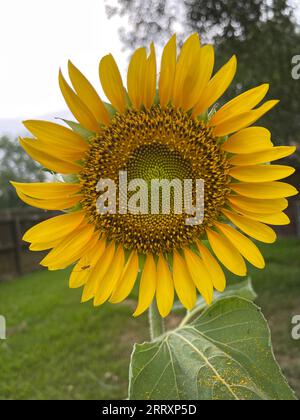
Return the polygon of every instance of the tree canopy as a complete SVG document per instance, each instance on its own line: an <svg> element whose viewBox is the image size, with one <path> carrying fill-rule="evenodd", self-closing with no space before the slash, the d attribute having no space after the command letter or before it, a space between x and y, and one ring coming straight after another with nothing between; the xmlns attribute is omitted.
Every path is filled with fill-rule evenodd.
<svg viewBox="0 0 300 420"><path fill-rule="evenodd" d="M300 120L299 115L300 99L296 92L300 90L300 81L292 79L292 57L299 54L300 42L300 36L299 27L296 21L293 5L287 0L178 0L150 0L146 2L142 0L117 0L115 6L107 6L108 16L120 15L129 20L130 25L120 29L121 38L125 46L131 50L138 46L148 44L152 40L159 44L163 44L172 33L177 32L181 41L192 32L198 32L202 40L206 43L213 43L216 48L216 69L233 54L237 55L239 64L238 71L232 88L228 91L226 99L248 88L267 82L271 85L269 98L278 98L282 102L261 122L270 127L274 135L274 143L292 144L299 143L300 137Z"/></svg>

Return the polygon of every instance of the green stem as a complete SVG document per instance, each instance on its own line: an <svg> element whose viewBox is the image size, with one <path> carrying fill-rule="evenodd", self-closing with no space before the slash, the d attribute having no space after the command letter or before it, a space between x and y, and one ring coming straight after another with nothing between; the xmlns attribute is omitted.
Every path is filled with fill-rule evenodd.
<svg viewBox="0 0 300 420"><path fill-rule="evenodd" d="M180 327L183 327L199 314L202 312L205 307L204 305L199 305L201 306L196 306L193 310L189 311L187 311L186 316L185 316L180 324Z"/></svg>
<svg viewBox="0 0 300 420"><path fill-rule="evenodd" d="M156 338L160 336L165 332L165 328L163 319L160 315L158 311L157 306L155 301L154 300L149 308L149 318L150 336L152 341Z"/></svg>

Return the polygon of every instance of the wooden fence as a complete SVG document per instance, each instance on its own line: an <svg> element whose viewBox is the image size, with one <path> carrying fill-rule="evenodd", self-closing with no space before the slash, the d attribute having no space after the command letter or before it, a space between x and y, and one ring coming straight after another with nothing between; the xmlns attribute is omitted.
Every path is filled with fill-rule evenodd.
<svg viewBox="0 0 300 420"><path fill-rule="evenodd" d="M32 226L58 213L55 212L46 212L35 210L19 209L15 210L0 211L0 280L11 278L27 273L40 268L39 263L45 253L41 252L33 252L29 251L28 244L22 241L23 234ZM292 223L288 226L278 227L276 230L280 236L300 236L300 202L297 197L290 200L290 206L287 211Z"/></svg>
<svg viewBox="0 0 300 420"><path fill-rule="evenodd" d="M289 208L284 211L289 217L291 221L292 222L288 225L276 227L275 228L279 236L287 237L292 236L296 237L300 237L300 202L297 197L292 197L289 201Z"/></svg>
<svg viewBox="0 0 300 420"><path fill-rule="evenodd" d="M28 244L22 241L22 238L26 230L27 230L32 226L48 218L53 215L53 212L44 212L36 210L27 210L20 209L14 210L0 211L0 279L5 279L21 275L39 268L38 262L40 261L43 256L43 252L30 252L28 249Z"/></svg>

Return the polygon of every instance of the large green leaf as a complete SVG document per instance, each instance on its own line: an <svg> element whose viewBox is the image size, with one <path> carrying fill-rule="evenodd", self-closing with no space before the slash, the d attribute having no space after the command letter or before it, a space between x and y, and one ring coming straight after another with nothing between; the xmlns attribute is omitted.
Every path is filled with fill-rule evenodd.
<svg viewBox="0 0 300 420"><path fill-rule="evenodd" d="M226 287L225 291L221 293L215 291L214 296L214 302L227 297L233 297L231 296L240 297L246 299L246 300L255 301L257 297L257 295L253 287L252 280L250 276L244 280L240 281L235 284ZM199 295L196 306L188 315L190 319L194 314L198 314L207 307L205 300ZM174 305L173 310L178 312L186 310L178 300Z"/></svg>
<svg viewBox="0 0 300 420"><path fill-rule="evenodd" d="M193 322L168 333L153 342L135 346L132 356L130 370L129 399L160 399L165 400L172 399L187 400L191 399L202 400L296 400L295 396L282 374L273 354L268 326L259 308L251 302L239 297L230 297L218 301L207 309Z"/></svg>

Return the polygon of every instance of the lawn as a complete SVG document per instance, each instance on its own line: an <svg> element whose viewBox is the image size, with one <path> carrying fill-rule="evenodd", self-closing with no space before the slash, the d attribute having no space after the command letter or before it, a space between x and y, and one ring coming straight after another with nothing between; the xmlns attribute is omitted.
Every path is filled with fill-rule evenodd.
<svg viewBox="0 0 300 420"><path fill-rule="evenodd" d="M126 398L129 356L134 342L148 340L147 315L135 319L131 317L135 303L133 299L116 306L108 305L95 309L89 304L80 304L80 290L68 290L67 271L53 273L42 271L8 282L0 283L0 313L7 318L8 339L0 342L0 399L117 399ZM259 296L257 302L262 309L271 326L275 353L291 385L300 397L300 341L293 341L291 337L291 318L300 312L300 241L281 239L276 246L261 246L267 258L267 269L263 271L251 270L255 290ZM174 324L177 318L173 316L167 322Z"/></svg>

